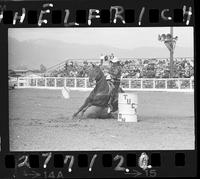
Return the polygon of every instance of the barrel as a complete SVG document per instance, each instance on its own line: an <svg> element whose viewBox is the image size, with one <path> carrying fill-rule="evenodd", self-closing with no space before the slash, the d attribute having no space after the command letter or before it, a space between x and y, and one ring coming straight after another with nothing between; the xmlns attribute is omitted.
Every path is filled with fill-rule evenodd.
<svg viewBox="0 0 200 179"><path fill-rule="evenodd" d="M119 93L118 100L118 109L119 107L118 116L118 121L123 122L137 122L137 111L138 101L137 94L133 93Z"/></svg>

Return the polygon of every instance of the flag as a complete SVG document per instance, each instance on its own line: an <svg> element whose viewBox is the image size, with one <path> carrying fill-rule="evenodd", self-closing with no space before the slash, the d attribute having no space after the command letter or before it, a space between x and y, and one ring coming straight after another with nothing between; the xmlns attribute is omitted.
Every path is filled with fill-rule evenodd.
<svg viewBox="0 0 200 179"><path fill-rule="evenodd" d="M70 98L69 91L70 91L69 88L65 87L63 87L62 90L62 94L65 99L69 99Z"/></svg>

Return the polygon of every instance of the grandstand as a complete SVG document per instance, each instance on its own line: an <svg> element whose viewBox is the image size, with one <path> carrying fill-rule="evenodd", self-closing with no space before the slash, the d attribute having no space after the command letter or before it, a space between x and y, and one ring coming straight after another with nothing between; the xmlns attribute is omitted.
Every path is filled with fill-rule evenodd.
<svg viewBox="0 0 200 179"><path fill-rule="evenodd" d="M194 91L194 80L193 76L194 72L194 59L191 57L182 57L180 58L176 58L174 59L176 75L174 78L169 78L169 59L165 58L155 58L149 59L145 58L141 59L127 58L120 59L123 66L123 80L121 81L121 85L124 89L129 90L136 90L171 91ZM30 77L24 78L18 78L18 88L34 88L57 89L61 88L65 86L75 90L91 90L92 88L88 81L88 73L90 65L90 62L97 63L99 62L99 59L67 59L47 69L43 77L34 78Z"/></svg>
<svg viewBox="0 0 200 179"><path fill-rule="evenodd" d="M62 70L67 62L74 62L80 65L84 62L82 61L86 61L90 63L91 62L95 63L99 61L99 59L68 59L66 60L65 60L59 63L48 68L47 69L45 73L46 74L48 74L54 71Z"/></svg>
<svg viewBox="0 0 200 179"><path fill-rule="evenodd" d="M135 58L119 58L123 67L124 73L126 73L127 77L130 78L135 77L136 73L138 73L137 76L141 78L169 78L169 58L139 58L141 59ZM91 61L93 63L99 63L101 59L68 59L59 63L48 68L44 74L44 76L52 76L81 77L87 77L88 69L90 65ZM191 57L176 57L175 59L174 57L174 62L175 78L189 78L193 76L194 70L193 65L194 67L194 59ZM66 64L67 64L69 68L67 70L66 68Z"/></svg>

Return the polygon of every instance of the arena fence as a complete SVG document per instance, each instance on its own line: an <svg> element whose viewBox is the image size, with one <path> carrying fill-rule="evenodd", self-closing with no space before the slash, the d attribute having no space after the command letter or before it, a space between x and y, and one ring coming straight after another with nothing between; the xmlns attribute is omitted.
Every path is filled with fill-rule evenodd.
<svg viewBox="0 0 200 179"><path fill-rule="evenodd" d="M150 78L124 78L121 82L121 86L124 90L131 91L168 91L189 92L193 92L194 90L194 81L193 79L185 78L178 79L170 78L159 78L154 79ZM91 85L88 78L63 77L19 77L17 80L17 88L28 88L49 89L59 89L65 86L70 88L70 90L90 90L94 88L94 85Z"/></svg>

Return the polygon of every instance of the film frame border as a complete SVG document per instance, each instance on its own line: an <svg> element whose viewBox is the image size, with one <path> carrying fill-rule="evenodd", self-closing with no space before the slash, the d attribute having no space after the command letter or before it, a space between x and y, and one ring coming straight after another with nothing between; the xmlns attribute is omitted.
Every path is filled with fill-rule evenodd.
<svg viewBox="0 0 200 179"><path fill-rule="evenodd" d="M30 178L30 176L37 178L63 178L77 178L81 177L85 178L113 178L146 177L176 177L195 176L196 171L196 167L195 163L196 157L194 151L179 151L112 151L93 151L59 152L11 152L7 155L3 155L3 165L1 167L5 173L3 173L6 177L10 176L14 176L16 178ZM142 153L146 153L149 158L148 162L147 169L142 169L138 164ZM156 160L160 157L160 164ZM137 160L129 161L134 158ZM6 157L8 161L6 163L5 159ZM4 165L7 164L8 168ZM120 165L120 163L123 159L123 161ZM189 162L192 160L194 162ZM184 159L181 157L184 156ZM68 158L68 160L64 159Z"/></svg>
<svg viewBox="0 0 200 179"><path fill-rule="evenodd" d="M102 167L102 161L96 163L100 167L96 174L104 172L106 173L108 177L119 177L119 172L114 171L113 160L117 155L122 155L126 161L128 160L127 155L136 155L136 163L143 152L146 152L150 158L149 163L151 164L152 160L151 156L158 153L160 154L161 160L161 167L155 167L158 175L156 175L161 177L172 176L194 176L197 172L197 122L197 104L196 96L197 86L195 80L195 89L194 93L195 97L195 150L191 151L187 151L183 150L179 151L133 151L84 151L64 152L56 151L52 152L52 156L57 155L61 156L65 154L74 156L77 160L79 155L86 154L88 159L96 154L102 158L104 154L107 154L108 160L112 159L112 167ZM1 96L4 102L3 110L0 115L4 117L1 123L1 146L0 159L1 157L0 168L3 169L3 177L8 177L10 172L17 176L26 178L30 176L37 176L37 172L29 175L20 172L27 171L16 167L17 166L20 158L24 155L38 156L40 168L42 164L41 159L43 154L51 152L40 151L42 152L11 152L9 149L9 131L8 108L8 100L7 72L8 60L1 65L1 69L3 78L1 81L4 87L1 91ZM125 9L132 10L130 7L138 7L137 1L133 2L129 1L111 1L103 3L99 1L95 4L91 0L87 0L87 3L83 6L84 1L78 0L73 4L67 5L70 1L63 2L61 1L51 1L56 7L55 11L59 11L63 12L63 3L73 11L72 19L76 16L74 9L84 12L83 11L90 9L89 7L97 9L108 10L112 5L119 4ZM7 40L7 32L8 28L37 27L38 27L38 23L31 24L25 21L21 24L17 23L14 26L12 23L8 24L0 23L0 35L2 42L1 49L3 53L3 59L8 59L8 55L6 52L8 51ZM24 1L22 2L4 2L2 3L10 7L9 11L18 11L23 6L27 8L27 11L35 11L35 7L38 12L42 9L42 5L48 1L38 1L32 2ZM181 7L180 0L164 2L162 5L157 0L153 0L150 4L147 5L153 16L159 12L164 8L171 6L173 11L179 11ZM160 21L159 17L159 23L151 22L147 14L140 26L143 27L172 26L186 26L184 22L164 21ZM136 22L124 24L119 22L115 24L113 23L103 23L96 21L90 26L86 23L81 23L81 26L74 28L89 27L139 27L139 26ZM194 26L194 58L196 59L197 55L196 50L197 41L196 40L197 29L196 28L195 17L193 14L189 26ZM50 17L47 25L43 24L40 28L51 27L55 27L68 28L61 19L61 23L52 23ZM187 167L180 166L176 167L171 166L175 161L179 163L180 155L185 155L185 162ZM79 173L86 177L103 177L106 175L99 175L91 174L88 170ZM196 10L194 4L197 1L189 1L185 0L181 2L187 6L192 6L193 12ZM8 161L14 161L14 167L8 168L5 167L6 162L5 160L6 156ZM195 79L197 76L197 63L195 59ZM139 2L140 8L148 1ZM142 170L136 164L135 171ZM35 170L44 172L44 167L37 170ZM126 177L123 170L121 177ZM145 177L152 177L152 173ZM79 177L70 175L66 177ZM192 161L190 166L187 161ZM78 172L80 167L76 167ZM180 154L177 158L176 153ZM63 167L61 171L67 168ZM134 12L138 11L133 8Z"/></svg>
<svg viewBox="0 0 200 179"><path fill-rule="evenodd" d="M14 2L10 1L1 3L0 10L1 10L0 23L5 25L9 28L38 27L146 27L179 26L193 26L194 22L194 16L192 16L192 12L194 12L194 1L184 0L180 1L176 0L164 1L161 3L157 0L155 0L150 3L146 0L132 2L128 0L124 1L118 0L101 1L79 0L75 3L70 0L65 1L61 0L59 1L20 1ZM21 19L19 19L21 15Z"/></svg>

